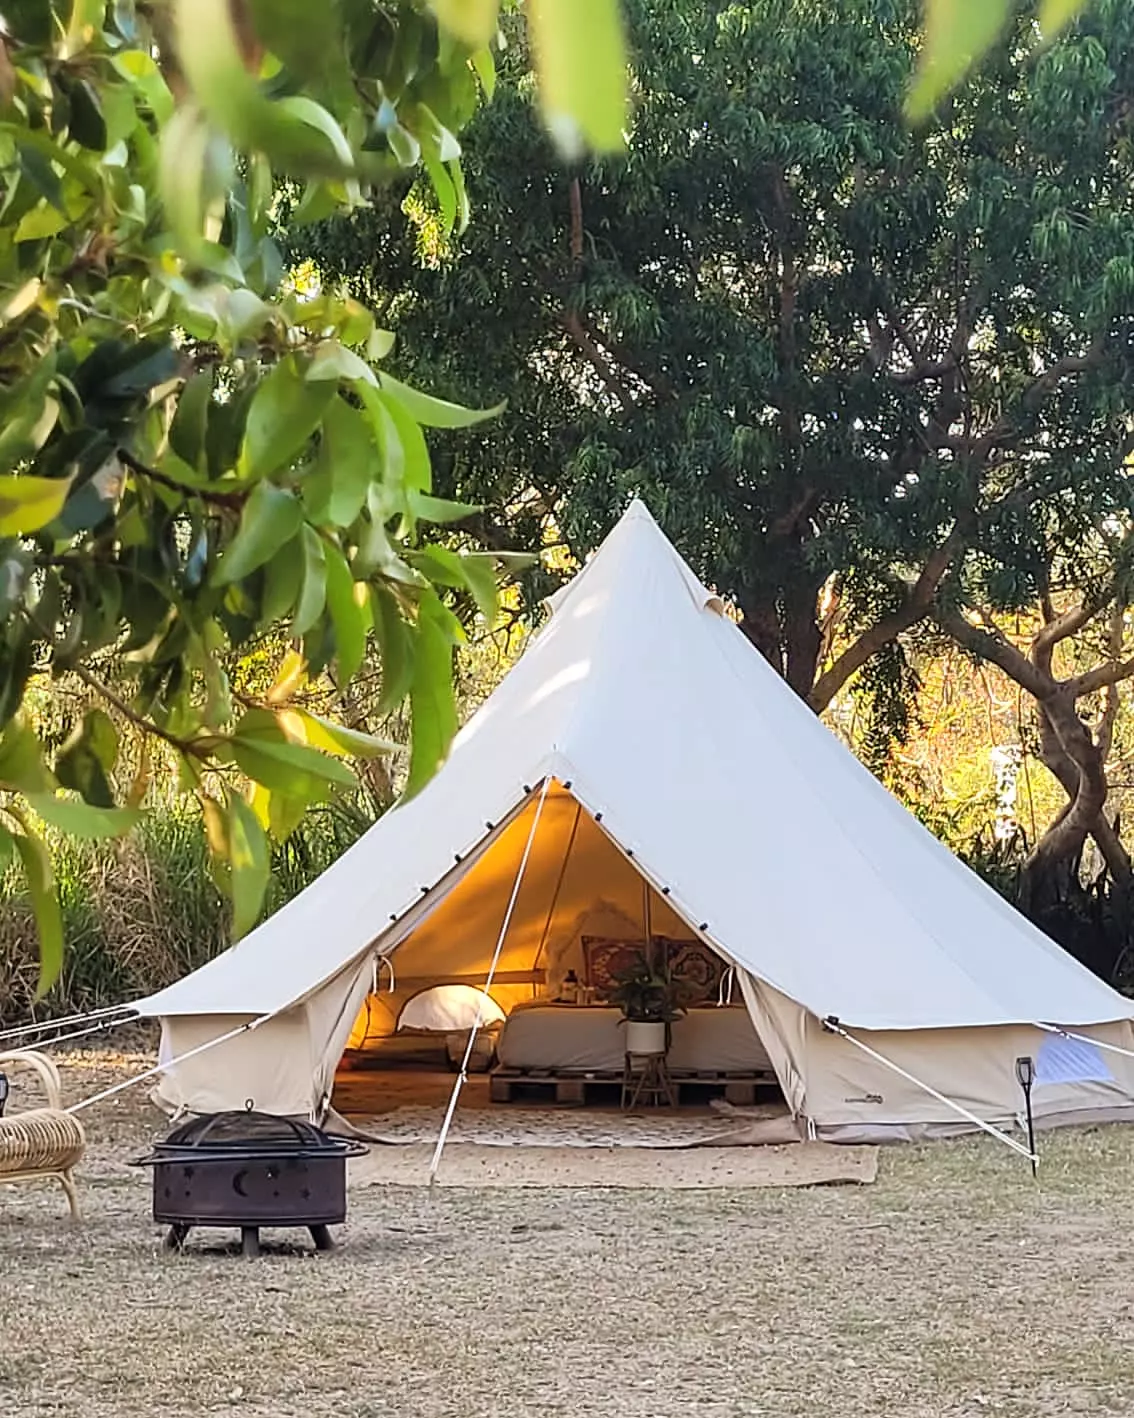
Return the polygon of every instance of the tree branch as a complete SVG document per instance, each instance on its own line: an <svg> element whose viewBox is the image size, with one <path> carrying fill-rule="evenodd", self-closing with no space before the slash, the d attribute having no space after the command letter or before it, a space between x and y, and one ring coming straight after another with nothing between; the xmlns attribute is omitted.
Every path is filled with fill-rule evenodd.
<svg viewBox="0 0 1134 1418"><path fill-rule="evenodd" d="M606 386L620 401L626 409L634 405L633 393L619 376L613 365L586 330L579 315L573 311L565 311L560 320L568 334Z"/></svg>
<svg viewBox="0 0 1134 1418"><path fill-rule="evenodd" d="M82 664L76 664L70 667L79 679L102 697L130 722L144 732L161 739L181 752L200 758L207 756L200 747L189 740L181 739L167 732L136 711L121 697Z"/></svg>
<svg viewBox="0 0 1134 1418"><path fill-rule="evenodd" d="M938 604L933 611L935 622L962 648L996 665L1041 703L1050 698L1057 687L1050 677L1042 673L1027 656L996 630L974 626L956 609Z"/></svg>
<svg viewBox="0 0 1134 1418"><path fill-rule="evenodd" d="M896 610L878 620L854 641L817 680L808 697L809 704L816 713L821 713L851 676L857 672L873 655L929 614L938 587L954 557L964 544L960 528L955 526L947 538L930 555L916 581L908 590L903 604Z"/></svg>
<svg viewBox="0 0 1134 1418"><path fill-rule="evenodd" d="M1083 696L1114 685L1134 675L1134 656L1123 661L1112 661L1064 682L1067 689L1076 699Z"/></svg>
<svg viewBox="0 0 1134 1418"><path fill-rule="evenodd" d="M189 499L195 498L203 502L239 512L243 507L247 495L242 492L222 492L214 489L193 487L182 484L165 474L143 463L127 450L119 446L116 452L121 462L136 474L174 491L184 498Z"/></svg>

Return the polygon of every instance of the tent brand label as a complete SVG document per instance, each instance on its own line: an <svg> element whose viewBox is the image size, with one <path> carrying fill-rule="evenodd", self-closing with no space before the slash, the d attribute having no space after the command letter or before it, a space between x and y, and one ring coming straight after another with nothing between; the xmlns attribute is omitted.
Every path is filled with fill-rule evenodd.
<svg viewBox="0 0 1134 1418"><path fill-rule="evenodd" d="M857 1104L861 1103L870 1104L881 1104L885 1101L882 1095L872 1094L867 1094L856 1097L844 1097L844 1103L851 1104Z"/></svg>

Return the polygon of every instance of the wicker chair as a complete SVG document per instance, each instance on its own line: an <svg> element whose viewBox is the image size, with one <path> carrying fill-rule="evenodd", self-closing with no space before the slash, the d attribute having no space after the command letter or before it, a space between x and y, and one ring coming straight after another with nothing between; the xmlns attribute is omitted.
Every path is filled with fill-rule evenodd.
<svg viewBox="0 0 1134 1418"><path fill-rule="evenodd" d="M34 1051L23 1050L0 1054L0 1069L13 1065L27 1067L38 1075L47 1098L47 1106L0 1118L0 1184L56 1178L67 1196L72 1220L81 1221L81 1210L72 1170L82 1157L85 1146L85 1134L77 1118L62 1109L60 1076L54 1063L47 1057Z"/></svg>

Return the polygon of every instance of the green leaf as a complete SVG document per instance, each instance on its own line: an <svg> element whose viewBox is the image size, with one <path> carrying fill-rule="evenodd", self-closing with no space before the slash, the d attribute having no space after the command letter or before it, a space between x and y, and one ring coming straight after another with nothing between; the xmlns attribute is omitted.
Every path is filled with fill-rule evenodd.
<svg viewBox="0 0 1134 1418"><path fill-rule="evenodd" d="M297 609L293 618L292 631L295 636L303 636L315 625L323 613L326 601L326 557L323 540L307 525L302 528L303 574Z"/></svg>
<svg viewBox="0 0 1134 1418"><path fill-rule="evenodd" d="M304 564L300 549L287 542L272 558L267 564L261 601L261 621L273 625L289 616L299 596L303 578Z"/></svg>
<svg viewBox="0 0 1134 1418"><path fill-rule="evenodd" d="M379 455L366 418L362 412L346 403L343 398L336 398L328 408L323 424L321 443L316 468L304 476L300 491L312 521L343 528L348 527L355 521L365 501L369 482L380 473Z"/></svg>
<svg viewBox="0 0 1134 1418"><path fill-rule="evenodd" d="M50 237L56 234L69 224L68 218L53 207L45 204L41 204L28 210L18 223L13 238L15 243L38 240Z"/></svg>
<svg viewBox="0 0 1134 1418"><path fill-rule="evenodd" d="M430 7L436 16L440 26L474 49L483 47L495 36L498 23L499 0L429 0Z"/></svg>
<svg viewBox="0 0 1134 1418"><path fill-rule="evenodd" d="M381 690L375 712L380 717L398 706L409 691L413 674L414 650L410 628L406 623L391 592L384 585L372 588L372 599L374 629L381 651Z"/></svg>
<svg viewBox="0 0 1134 1418"><path fill-rule="evenodd" d="M492 627L499 613L499 585L495 566L491 558L470 553L460 555L468 589L485 621Z"/></svg>
<svg viewBox="0 0 1134 1418"><path fill-rule="evenodd" d="M576 159L588 147L602 153L622 150L627 122L627 64L625 40L618 0L530 0L527 10L536 62L540 98L546 125L563 154Z"/></svg>
<svg viewBox="0 0 1134 1418"><path fill-rule="evenodd" d="M39 936L40 969L36 998L42 998L58 977L63 963L63 926L61 910L55 887L50 855L43 841L25 825L22 832L14 834L14 844L21 859Z"/></svg>
<svg viewBox="0 0 1134 1418"><path fill-rule="evenodd" d="M205 467L206 438L213 386L213 372L210 367L194 375L182 389L175 414L170 427L169 442L175 453L190 467L203 472Z"/></svg>
<svg viewBox="0 0 1134 1418"><path fill-rule="evenodd" d="M77 799L54 795L30 794L27 800L40 818L49 825L75 837L92 840L100 840L120 836L130 831L141 818L140 810L125 808L98 808Z"/></svg>
<svg viewBox="0 0 1134 1418"><path fill-rule="evenodd" d="M114 796L109 778L117 759L119 743L117 732L105 712L95 708L86 714L57 757L55 765L56 776L62 786L78 792L87 803L102 808L114 808Z"/></svg>
<svg viewBox="0 0 1134 1418"><path fill-rule="evenodd" d="M293 723L297 726L295 735L312 747L327 753L344 756L369 759L398 751L398 744L329 720L305 710L281 710L281 718L287 721L289 729Z"/></svg>
<svg viewBox="0 0 1134 1418"><path fill-rule="evenodd" d="M467 590L472 596L483 616L491 623L495 621L498 610L498 589L494 567L491 562L454 552L441 546L427 546L411 554L409 561L435 584Z"/></svg>
<svg viewBox="0 0 1134 1418"><path fill-rule="evenodd" d="M63 57L69 60L91 45L101 31L106 7L105 0L73 0L70 20L63 48Z"/></svg>
<svg viewBox="0 0 1134 1418"><path fill-rule="evenodd" d="M452 180L443 163L431 156L425 155L423 162L438 202L442 227L446 233L451 232L456 223L458 212L456 192Z"/></svg>
<svg viewBox="0 0 1134 1418"><path fill-rule="evenodd" d="M343 176L353 172L353 158L334 116L306 97L269 100L243 62L228 0L176 0L177 49L181 65L203 110L240 150L266 153L281 170L306 175Z"/></svg>
<svg viewBox="0 0 1134 1418"><path fill-rule="evenodd" d="M222 216L227 185L231 178L231 155L195 105L188 104L178 109L162 132L160 151L160 183L164 214L181 248L196 261L205 264L208 231L217 227Z"/></svg>
<svg viewBox="0 0 1134 1418"><path fill-rule="evenodd" d="M296 536L303 524L302 506L294 494L263 480L256 485L244 506L236 535L221 556L213 577L214 584L223 586L242 580L273 557Z"/></svg>
<svg viewBox="0 0 1134 1418"><path fill-rule="evenodd" d="M35 532L52 522L61 512L71 486L71 479L49 478L24 474L0 476L0 537L22 536Z"/></svg>
<svg viewBox="0 0 1134 1418"><path fill-rule="evenodd" d="M326 604L334 627L339 688L345 686L354 676L361 664L365 653L369 614L356 598L356 583L346 559L337 547L328 544L325 549L326 575ZM361 594L366 595L366 583L359 583Z"/></svg>
<svg viewBox="0 0 1134 1418"><path fill-rule="evenodd" d="M248 411L239 463L240 475L249 478L261 477L290 466L319 426L336 391L335 385L328 381L306 382L292 356L281 361L257 387Z"/></svg>
<svg viewBox="0 0 1134 1418"><path fill-rule="evenodd" d="M907 115L916 122L927 118L937 104L983 56L1002 32L1011 14L1010 0L928 0L925 16L923 44L917 75L906 100Z"/></svg>
<svg viewBox="0 0 1134 1418"><path fill-rule="evenodd" d="M306 371L305 377L309 382L351 380L359 380L377 386L377 377L372 369L355 353L335 341L327 341L319 346Z"/></svg>
<svg viewBox="0 0 1134 1418"><path fill-rule="evenodd" d="M421 426L397 398L384 392L373 397L374 407L369 409L382 452L383 480L386 488L396 492L400 501L410 490L428 492L432 483L432 471L428 448Z"/></svg>
<svg viewBox="0 0 1134 1418"><path fill-rule="evenodd" d="M490 49L486 46L477 50L471 57L470 62L480 82L486 99L491 101L495 92L497 80L496 66Z"/></svg>
<svg viewBox="0 0 1134 1418"><path fill-rule="evenodd" d="M420 392L404 384L383 372L378 376L381 390L395 399L418 424L428 427L453 429L468 427L497 416L506 409L506 400L489 409L471 410Z"/></svg>
<svg viewBox="0 0 1134 1418"><path fill-rule="evenodd" d="M336 788L350 788L356 786L356 780L350 770L335 760L308 746L283 741L277 742L262 737L240 738L239 728L237 734L230 742L234 759L242 772L253 781L261 783L271 791L305 798L309 801L320 801Z"/></svg>
<svg viewBox="0 0 1134 1418"><path fill-rule="evenodd" d="M0 737L0 786L27 794L46 793L53 787L51 775L44 764L42 746L37 736L22 718L16 718L9 722Z"/></svg>
<svg viewBox="0 0 1134 1418"><path fill-rule="evenodd" d="M1045 40L1050 41L1078 15L1084 8L1086 0L1041 0L1038 13L1038 23Z"/></svg>
<svg viewBox="0 0 1134 1418"><path fill-rule="evenodd" d="M270 858L267 841L262 827L250 805L239 795L234 794L229 798L227 818L227 842L230 873L230 892L233 905L233 937L238 940L255 925L260 916L270 876Z"/></svg>
<svg viewBox="0 0 1134 1418"><path fill-rule="evenodd" d="M154 58L142 48L131 48L125 50L110 61L113 68L130 83L144 104L150 109L159 126L163 127L168 124L174 112L174 99Z"/></svg>
<svg viewBox="0 0 1134 1418"><path fill-rule="evenodd" d="M408 505L415 518L437 525L445 525L463 520L483 512L483 506L434 497L417 489L412 488L407 491Z"/></svg>
<svg viewBox="0 0 1134 1418"><path fill-rule="evenodd" d="M403 801L414 797L434 775L445 759L457 727L457 717L452 674L452 641L449 632L450 618L434 592L427 592L419 606L412 675L409 693L411 709L411 757Z"/></svg>

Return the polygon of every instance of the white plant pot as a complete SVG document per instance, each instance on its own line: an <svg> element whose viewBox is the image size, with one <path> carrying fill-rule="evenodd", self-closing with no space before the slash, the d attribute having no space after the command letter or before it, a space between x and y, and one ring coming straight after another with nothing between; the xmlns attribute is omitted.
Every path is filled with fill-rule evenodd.
<svg viewBox="0 0 1134 1418"><path fill-rule="evenodd" d="M628 1020L626 1024L626 1052L632 1055L663 1055L666 1051L666 1023L658 1021L647 1022Z"/></svg>

